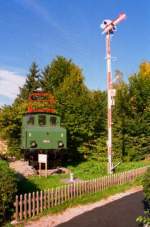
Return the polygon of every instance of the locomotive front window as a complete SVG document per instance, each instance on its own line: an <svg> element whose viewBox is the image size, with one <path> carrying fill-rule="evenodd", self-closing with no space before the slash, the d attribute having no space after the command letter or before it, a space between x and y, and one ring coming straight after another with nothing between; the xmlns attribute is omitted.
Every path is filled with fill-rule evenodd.
<svg viewBox="0 0 150 227"><path fill-rule="evenodd" d="M50 124L52 127L56 126L56 117L52 116L50 118Z"/></svg>
<svg viewBox="0 0 150 227"><path fill-rule="evenodd" d="M31 115L27 117L27 125L34 125L34 116Z"/></svg>
<svg viewBox="0 0 150 227"><path fill-rule="evenodd" d="M45 126L46 124L46 116L44 115L39 115L38 122L40 126Z"/></svg>

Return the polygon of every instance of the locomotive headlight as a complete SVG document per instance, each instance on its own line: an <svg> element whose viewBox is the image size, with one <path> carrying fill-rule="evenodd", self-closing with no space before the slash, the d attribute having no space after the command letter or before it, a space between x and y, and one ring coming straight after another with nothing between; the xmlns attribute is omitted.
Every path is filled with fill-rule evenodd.
<svg viewBox="0 0 150 227"><path fill-rule="evenodd" d="M31 141L30 145L31 143L31 148L33 148L37 147L37 145L36 141Z"/></svg>
<svg viewBox="0 0 150 227"><path fill-rule="evenodd" d="M61 148L64 146L64 143L61 141L58 142L58 147Z"/></svg>

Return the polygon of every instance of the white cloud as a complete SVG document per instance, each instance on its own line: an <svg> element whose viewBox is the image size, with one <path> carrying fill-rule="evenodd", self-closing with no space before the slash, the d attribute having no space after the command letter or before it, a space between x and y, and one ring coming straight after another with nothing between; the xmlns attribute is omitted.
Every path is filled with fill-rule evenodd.
<svg viewBox="0 0 150 227"><path fill-rule="evenodd" d="M19 92L19 87L20 87L24 84L25 80L25 77L22 76L12 71L9 71L4 69L0 69L0 96L3 96L8 98L12 100L16 97Z"/></svg>

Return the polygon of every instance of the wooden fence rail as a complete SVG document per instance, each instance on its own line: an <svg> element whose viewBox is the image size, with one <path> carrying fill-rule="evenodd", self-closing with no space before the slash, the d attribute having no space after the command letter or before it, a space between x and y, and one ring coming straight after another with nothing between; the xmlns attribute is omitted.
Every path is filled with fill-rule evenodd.
<svg viewBox="0 0 150 227"><path fill-rule="evenodd" d="M88 194L102 191L114 185L118 185L126 183L131 181L137 177L145 173L148 167L144 167L140 168L124 172L106 176L86 181L75 182L55 188L50 189L42 191L39 191L22 195L16 195L16 200L14 204L15 208L15 220L17 221L21 221L28 218L35 216L47 209L62 204L67 201L80 197L80 196Z"/></svg>

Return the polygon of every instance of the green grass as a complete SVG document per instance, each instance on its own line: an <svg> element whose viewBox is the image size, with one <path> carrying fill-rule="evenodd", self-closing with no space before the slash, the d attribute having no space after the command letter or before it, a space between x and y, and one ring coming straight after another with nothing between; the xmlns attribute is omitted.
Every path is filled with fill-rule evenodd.
<svg viewBox="0 0 150 227"><path fill-rule="evenodd" d="M65 174L61 174L57 175L49 176L47 178L43 176L39 177L40 176L34 176L30 177L27 179L23 178L19 184L20 192L20 193L31 192L39 190L43 190L51 188L54 188L61 185L65 184L65 178L66 180L69 176Z"/></svg>
<svg viewBox="0 0 150 227"><path fill-rule="evenodd" d="M81 164L80 164L74 167L75 166L68 166L69 169L74 173L74 177L77 178L81 179L86 180L98 177L103 176L107 174L107 164L105 162L101 162L101 163L97 161L91 160L89 161L82 162Z"/></svg>
<svg viewBox="0 0 150 227"><path fill-rule="evenodd" d="M128 162L120 163L122 164L117 167L117 172L121 172L131 170L129 169L134 169L142 167L149 165L150 165L150 160L145 160L141 161Z"/></svg>
<svg viewBox="0 0 150 227"><path fill-rule="evenodd" d="M59 186L65 184L65 179L69 179L69 175L63 174L56 174L58 175L49 176L46 178L44 177L34 176L27 179L23 179L20 183L20 193L31 192L39 190L42 190ZM74 173L74 177L77 178L84 180L87 180L107 175L107 163L101 163L97 161L90 160L90 161L83 162L80 164L74 167L75 166L68 166L69 169ZM116 172L121 172L141 167L148 165L150 165L150 161L141 161L137 162L128 162L122 163L116 168Z"/></svg>
<svg viewBox="0 0 150 227"><path fill-rule="evenodd" d="M78 178L85 180L96 178L102 176L107 175L107 163L103 162L103 163L98 162L98 161L91 160L89 161L83 162L80 164L74 167L72 166L68 166L69 170L70 168L72 172L73 172L75 177ZM143 167L147 165L150 165L150 160L148 161L142 161L126 162L122 163L116 168L116 172L120 172L127 171L131 169L133 169Z"/></svg>

